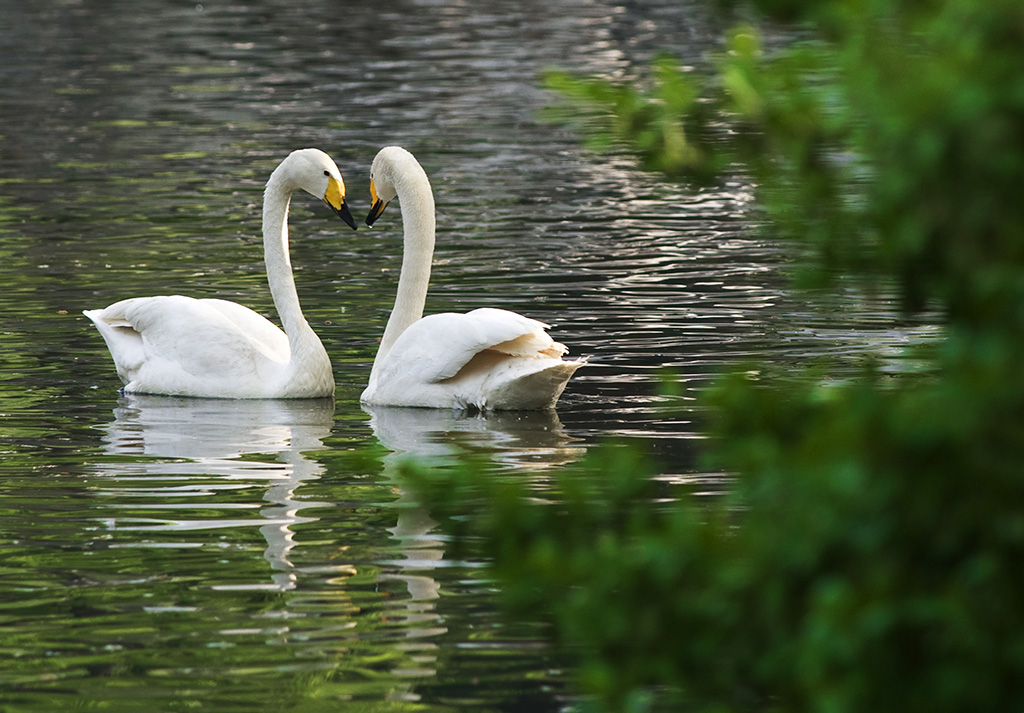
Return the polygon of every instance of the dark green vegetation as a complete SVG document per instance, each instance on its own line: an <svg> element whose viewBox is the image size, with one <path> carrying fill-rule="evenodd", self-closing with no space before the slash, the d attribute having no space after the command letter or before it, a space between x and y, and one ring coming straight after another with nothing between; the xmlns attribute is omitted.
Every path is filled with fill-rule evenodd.
<svg viewBox="0 0 1024 713"><path fill-rule="evenodd" d="M708 461L739 476L728 496L703 500L657 485L655 464L627 448L611 447L559 475L542 492L505 480L413 473L423 495L465 544L485 550L512 607L548 617L556 638L579 657L581 686L611 710L640 710L661 705L700 711L1014 711L1024 706L1024 449L1024 6L1017 0L765 2L758 8L772 20L796 23L802 41L764 51L755 29L735 31L712 77L698 78L665 59L656 65L649 86L634 87L553 74L550 82L601 122L595 144L626 142L646 167L672 178L709 182L724 167L742 166L755 182L770 234L796 244L798 284L823 288L844 281L896 291L907 313L929 310L943 325L943 338L913 354L927 369L893 378L866 364L862 377L823 387L821 365L797 378L725 377L701 402L709 422Z"/></svg>

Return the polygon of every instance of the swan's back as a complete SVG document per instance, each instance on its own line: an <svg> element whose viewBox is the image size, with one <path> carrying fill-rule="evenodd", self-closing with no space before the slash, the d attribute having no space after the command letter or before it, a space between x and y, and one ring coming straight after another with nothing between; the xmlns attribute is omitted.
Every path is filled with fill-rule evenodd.
<svg viewBox="0 0 1024 713"><path fill-rule="evenodd" d="M586 360L562 360L566 348L547 335L545 324L506 310L483 308L465 314L445 313L424 317L405 330L387 354L378 358L362 401L368 404L478 410L533 410L553 408L569 379Z"/></svg>
<svg viewBox="0 0 1024 713"><path fill-rule="evenodd" d="M213 394L225 398L291 398L291 393L280 394L282 374L290 359L290 348L287 336L267 319L242 305L220 299L198 299L177 295L124 299L103 309L84 311L85 315L93 321L108 347L126 392L205 396ZM295 396L304 396L306 391L325 392L333 389L333 378L329 384L295 385Z"/></svg>

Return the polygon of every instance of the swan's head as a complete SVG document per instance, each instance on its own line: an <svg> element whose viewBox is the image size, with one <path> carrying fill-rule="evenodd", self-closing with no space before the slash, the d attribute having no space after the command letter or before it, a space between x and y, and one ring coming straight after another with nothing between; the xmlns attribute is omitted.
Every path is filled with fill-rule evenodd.
<svg viewBox="0 0 1024 713"><path fill-rule="evenodd" d="M371 227L384 211L390 201L396 197L404 184L409 184L415 181L424 183L427 189L425 194L430 195L429 182L424 171L413 155L405 149L398 146L389 146L381 149L372 162L370 178L371 208L366 218L366 224Z"/></svg>
<svg viewBox="0 0 1024 713"><path fill-rule="evenodd" d="M293 189L301 189L320 199L340 217L347 224L355 230L357 225L345 201L345 185L340 172L333 160L325 153L319 149L309 148L294 151L286 158L275 172L282 171L285 182Z"/></svg>

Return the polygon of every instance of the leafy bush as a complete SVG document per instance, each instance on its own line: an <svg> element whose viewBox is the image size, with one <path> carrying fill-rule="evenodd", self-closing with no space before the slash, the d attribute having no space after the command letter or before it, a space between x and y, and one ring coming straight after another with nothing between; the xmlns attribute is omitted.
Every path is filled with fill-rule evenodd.
<svg viewBox="0 0 1024 713"><path fill-rule="evenodd" d="M627 448L610 448L559 475L543 495L506 481L478 482L471 474L412 473L417 489L461 539L484 547L512 607L549 617L556 637L580 658L580 683L611 710L642 710L658 700L689 711L806 710L836 712L1024 710L1024 579L1016 573L1024 559L1024 56L1024 6L1018 0L764 1L763 11L815 28L816 37L770 55L750 27L734 32L714 79L696 80L663 61L647 91L552 74L552 84L611 121L601 141L627 142L647 168L705 181L724 166L743 165L755 182L775 235L794 241L803 256L798 275L804 284L825 285L841 274L897 290L907 310L933 309L945 323L943 339L918 355L931 366L925 373L884 379L872 369L843 385L823 387L813 375L778 383L728 376L703 400L709 420L708 461L739 476L729 495L711 501L659 492L656 463Z"/></svg>

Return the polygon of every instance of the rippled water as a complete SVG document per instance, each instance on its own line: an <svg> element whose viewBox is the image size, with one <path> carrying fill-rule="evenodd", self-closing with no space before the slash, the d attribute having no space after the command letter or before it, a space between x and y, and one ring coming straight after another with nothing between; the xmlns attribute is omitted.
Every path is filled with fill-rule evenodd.
<svg viewBox="0 0 1024 713"><path fill-rule="evenodd" d="M157 1L0 3L0 455L0 710L21 712L90 707L121 711L346 709L555 710L565 705L566 678L533 623L504 623L479 568L450 559L429 515L413 506L394 478L395 463L408 452L451 464L469 452L493 457L491 472L534 477L575 459L609 435L641 440L663 459L666 477L718 479L695 471L696 428L658 396L665 370L700 389L719 371L754 358L784 367L828 354L839 357L838 376L870 352L897 365L902 346L929 336L929 326L895 325L885 298L857 296L840 311L811 305L784 287L785 251L756 235L747 186L740 179L702 191L658 182L621 157L588 155L571 134L538 118L551 97L539 88L538 72L551 65L609 76L634 76L651 53L666 46L695 64L714 46L715 25L698 2L605 3L582 0L512 3L399 2L380 7L333 2L158 3ZM368 209L367 171L375 151L398 142L415 152L431 176L438 205L438 245L428 311L500 305L548 322L573 354L590 356L553 415L460 418L450 413L396 409L364 410L357 403L393 297L401 250L398 212L354 234L314 201L298 199L292 210L292 251L304 310L331 354L339 387L335 403L245 403L117 396L119 384L103 342L79 312L131 296L167 293L228 297L272 315L258 236L262 184L289 150L313 144L330 152L345 175L354 213Z"/></svg>

